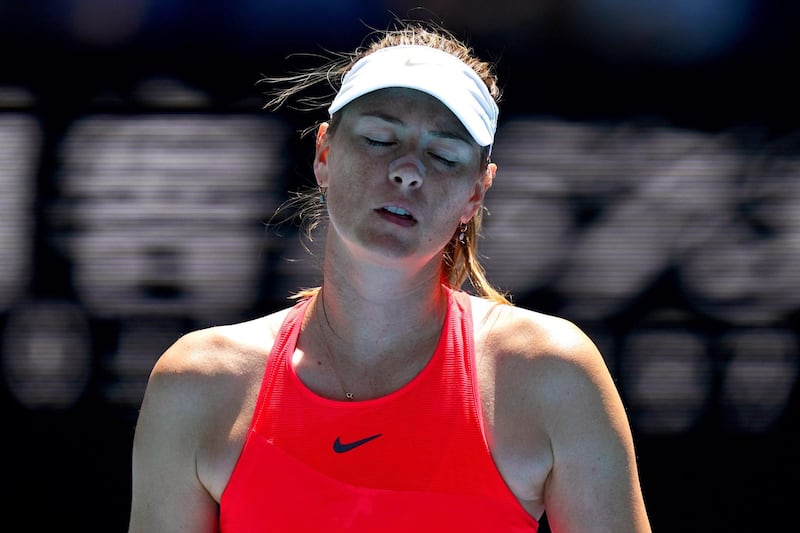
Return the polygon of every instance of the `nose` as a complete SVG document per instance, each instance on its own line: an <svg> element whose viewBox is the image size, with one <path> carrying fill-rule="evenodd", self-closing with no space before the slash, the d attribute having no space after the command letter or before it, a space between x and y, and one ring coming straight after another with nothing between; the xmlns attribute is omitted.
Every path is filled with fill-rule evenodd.
<svg viewBox="0 0 800 533"><path fill-rule="evenodd" d="M424 181L425 168L419 158L412 154L407 154L389 163L389 180L402 188L415 189L421 187Z"/></svg>

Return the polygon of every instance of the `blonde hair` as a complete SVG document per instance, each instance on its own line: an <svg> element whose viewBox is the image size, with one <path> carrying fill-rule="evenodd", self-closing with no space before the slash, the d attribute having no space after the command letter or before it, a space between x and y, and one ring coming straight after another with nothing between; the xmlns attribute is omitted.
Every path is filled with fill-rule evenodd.
<svg viewBox="0 0 800 533"><path fill-rule="evenodd" d="M367 38L367 44L361 46L351 53L335 54L324 67L312 69L288 76L265 78L261 80L275 87L265 108L275 110L292 101L297 102L291 106L296 109L314 111L326 108L341 85L342 78L359 59L378 50L393 46L406 45L428 46L451 54L472 68L484 82L495 101L499 102L501 93L493 67L475 56L471 48L448 31L430 22L409 22L397 21L395 26L386 30L375 30ZM477 294L497 303L510 304L510 299L491 285L486 277L484 269L479 260L477 249L485 209L483 206L468 223L456 230L443 251L442 282L454 289L460 289L468 280ZM323 221L326 211L319 199L325 192L318 188L308 190L296 192L276 213L296 209L294 217L298 218L307 238L312 241L313 230ZM305 95L309 90L321 85L330 89L332 94L318 95ZM312 288L299 290L293 297L301 298L313 296L320 289ZM329 134L333 133L338 125L340 113L336 113L330 120ZM488 166L490 147L484 147L482 154L482 170ZM314 130L317 126L312 126L303 131L304 135Z"/></svg>

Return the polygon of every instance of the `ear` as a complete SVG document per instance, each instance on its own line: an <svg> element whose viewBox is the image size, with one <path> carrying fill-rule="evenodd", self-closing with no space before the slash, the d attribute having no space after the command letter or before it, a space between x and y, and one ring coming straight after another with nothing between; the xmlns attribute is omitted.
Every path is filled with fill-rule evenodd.
<svg viewBox="0 0 800 533"><path fill-rule="evenodd" d="M326 122L320 124L316 136L315 154L313 167L317 183L320 187L327 187L329 179L328 164L329 146L327 132L329 124Z"/></svg>
<svg viewBox="0 0 800 533"><path fill-rule="evenodd" d="M469 199L461 218L461 222L464 224L468 223L482 207L485 195L488 190L492 185L497 169L496 163L489 163L481 177L476 183L472 194Z"/></svg>
<svg viewBox="0 0 800 533"><path fill-rule="evenodd" d="M484 184L484 195L492 185L496 174L497 169L497 165L494 163L489 163L485 172L483 180Z"/></svg>

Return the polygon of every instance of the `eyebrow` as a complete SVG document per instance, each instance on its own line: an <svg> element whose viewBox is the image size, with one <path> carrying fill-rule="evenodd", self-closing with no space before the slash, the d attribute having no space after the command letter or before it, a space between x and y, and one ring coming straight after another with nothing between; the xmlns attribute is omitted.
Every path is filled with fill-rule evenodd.
<svg viewBox="0 0 800 533"><path fill-rule="evenodd" d="M398 126L405 126L405 122L393 115L380 111L365 111L359 114L362 117L370 117L379 119ZM438 138L449 139L460 141L472 146L471 138L465 136L455 132L447 130L435 130L430 132L430 134Z"/></svg>

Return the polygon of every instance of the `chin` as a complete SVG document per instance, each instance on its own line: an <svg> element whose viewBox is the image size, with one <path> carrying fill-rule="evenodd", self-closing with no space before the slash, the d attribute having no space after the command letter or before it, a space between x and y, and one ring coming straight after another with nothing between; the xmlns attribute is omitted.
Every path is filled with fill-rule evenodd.
<svg viewBox="0 0 800 533"><path fill-rule="evenodd" d="M405 239L390 233L378 233L371 231L365 238L360 240L360 247L363 253L368 255L379 262L387 261L386 266L393 268L398 266L398 261L408 261L422 265L427 263L440 252L433 250L423 250L418 242Z"/></svg>

